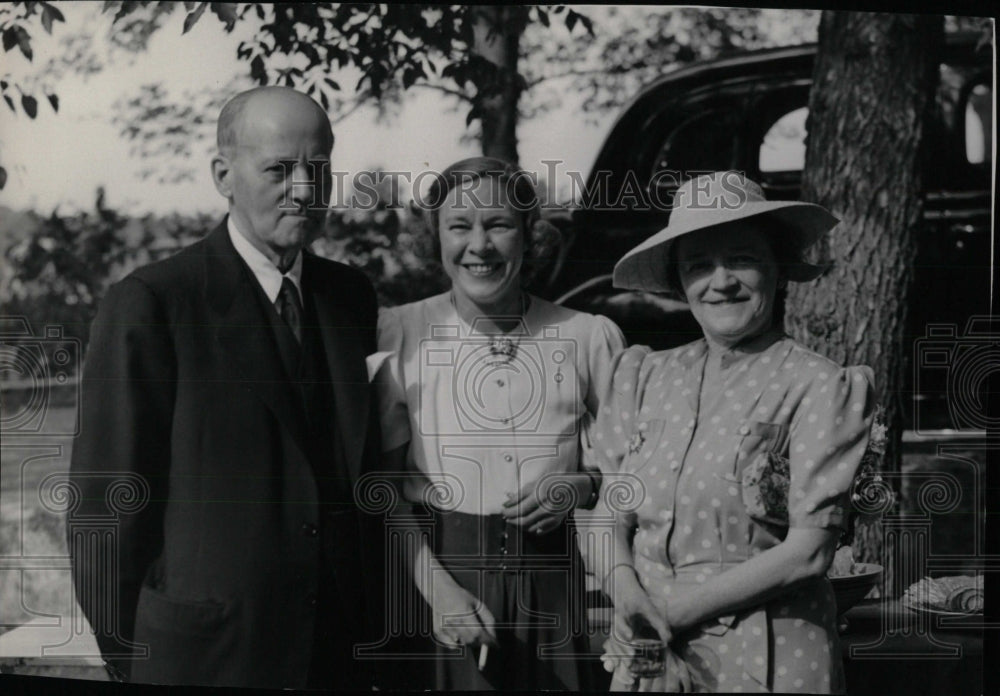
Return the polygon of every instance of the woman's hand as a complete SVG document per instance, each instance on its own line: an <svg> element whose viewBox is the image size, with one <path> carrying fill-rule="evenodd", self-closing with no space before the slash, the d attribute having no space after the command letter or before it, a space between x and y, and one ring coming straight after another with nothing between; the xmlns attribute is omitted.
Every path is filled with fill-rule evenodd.
<svg viewBox="0 0 1000 696"><path fill-rule="evenodd" d="M551 531L560 525L577 504L590 498L593 491L593 478L582 472L571 472L557 475L547 475L538 480L526 484L516 493L508 492L502 515L510 523L523 527L531 533L539 534Z"/></svg>
<svg viewBox="0 0 1000 696"><path fill-rule="evenodd" d="M666 692L668 693L689 692L693 689L687 663L668 646L665 652L665 669L663 675L652 678L641 678L634 675L630 669L634 648L617 640L613 635L603 645L604 653L602 661L605 670L613 673L610 691Z"/></svg>
<svg viewBox="0 0 1000 696"><path fill-rule="evenodd" d="M442 573L434 577L431 604L433 623L433 631L436 638L447 645L458 645L463 644L473 646L484 644L496 646L495 620L488 608L477 598Z"/></svg>
<svg viewBox="0 0 1000 696"><path fill-rule="evenodd" d="M691 679L685 662L670 649L669 644L672 638L671 630L639 582L631 566L623 565L615 569L612 578L615 584L610 588L615 608L612 635L604 645L605 653L602 659L606 670L614 673L613 681L616 688L628 690L649 691L690 691ZM654 631L667 647L665 657L666 670L664 675L654 678L636 678L629 670L636 649L628 643L637 638L651 638L650 630Z"/></svg>

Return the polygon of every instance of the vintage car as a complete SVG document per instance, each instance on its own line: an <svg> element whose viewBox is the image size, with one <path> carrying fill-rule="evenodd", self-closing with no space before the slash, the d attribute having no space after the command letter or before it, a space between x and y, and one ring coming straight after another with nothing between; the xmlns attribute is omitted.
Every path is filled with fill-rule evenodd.
<svg viewBox="0 0 1000 696"><path fill-rule="evenodd" d="M769 199L797 199L805 153L805 125L816 45L740 53L690 65L667 74L641 91L623 110L600 150L572 216L572 238L557 261L545 294L569 307L608 315L620 325L629 340L660 349L680 345L701 335L685 305L654 294L617 290L610 284L613 264L628 250L667 224L670 199L680 180L693 172L738 169L762 184ZM993 78L992 46L967 33L948 36L923 163L924 208L915 273L916 290L909 308L908 336L916 348L914 359L920 361L918 341L931 325L948 324L952 329L933 327L935 334L961 342L969 319L989 312L991 242ZM917 424L911 408L906 408L908 430L963 429L947 409L949 369L931 369L907 380L905 397L921 407Z"/></svg>

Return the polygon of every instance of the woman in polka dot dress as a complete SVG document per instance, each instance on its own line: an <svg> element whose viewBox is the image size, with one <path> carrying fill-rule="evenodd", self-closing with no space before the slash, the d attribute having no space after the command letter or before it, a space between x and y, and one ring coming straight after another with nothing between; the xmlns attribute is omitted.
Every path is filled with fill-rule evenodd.
<svg viewBox="0 0 1000 696"><path fill-rule="evenodd" d="M842 367L792 341L773 321L776 294L789 282L813 280L823 269L803 262L801 252L838 221L823 208L806 203L766 202L759 187L735 172L721 172L688 182L678 190L669 226L626 255L614 269L618 287L668 292L687 300L705 338L677 349L654 353L643 347L628 348L615 359L610 390L601 403L594 444L606 466L601 506L615 522L591 531L611 535L607 553L594 555L595 571L615 604L615 638L606 646L605 665L614 671L612 690L837 693L844 691L833 591L825 576L848 511L848 492L866 446L874 407L872 371L867 367ZM666 676L638 680L630 675L627 642L643 618L670 644Z"/></svg>

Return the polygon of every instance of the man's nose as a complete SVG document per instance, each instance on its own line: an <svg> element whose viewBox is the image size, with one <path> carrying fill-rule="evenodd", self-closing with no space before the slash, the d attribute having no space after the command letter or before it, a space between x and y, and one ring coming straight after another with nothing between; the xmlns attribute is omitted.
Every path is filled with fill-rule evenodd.
<svg viewBox="0 0 1000 696"><path fill-rule="evenodd" d="M314 163L305 162L303 163L295 163L292 169L290 196L291 200L296 206L308 208L319 207L323 205L321 198L321 183L319 166Z"/></svg>

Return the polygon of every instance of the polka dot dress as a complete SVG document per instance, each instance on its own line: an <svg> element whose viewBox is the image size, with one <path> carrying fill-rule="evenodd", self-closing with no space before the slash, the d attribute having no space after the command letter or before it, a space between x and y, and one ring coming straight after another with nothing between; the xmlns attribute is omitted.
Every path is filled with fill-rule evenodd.
<svg viewBox="0 0 1000 696"><path fill-rule="evenodd" d="M639 486L641 501L627 519L634 528L633 554L636 571L651 599L663 609L666 602L783 540L787 527L843 527L847 510L847 493L866 445L874 406L872 370L866 367L842 368L778 333L770 333L722 357L722 385L715 398L699 404L702 378L708 350L704 340L670 351L651 353L646 347L633 347L616 357L611 388L602 403L594 440L608 474L623 473ZM844 691L833 594L824 577L760 607L710 621L694 630L681 650L698 691L832 693ZM751 517L745 500L754 498L742 475L749 465L770 453L788 458L790 469L786 525Z"/></svg>

